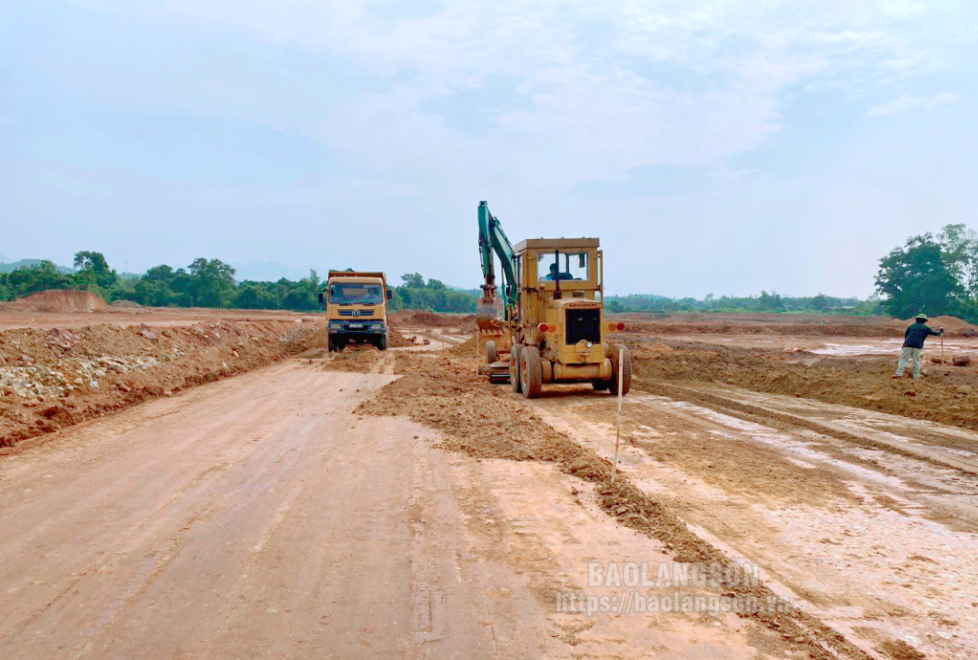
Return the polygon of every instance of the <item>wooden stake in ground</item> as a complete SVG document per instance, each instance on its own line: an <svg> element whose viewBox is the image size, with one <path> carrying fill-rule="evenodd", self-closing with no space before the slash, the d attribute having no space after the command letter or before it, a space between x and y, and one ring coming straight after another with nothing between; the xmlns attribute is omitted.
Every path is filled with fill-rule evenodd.
<svg viewBox="0 0 978 660"><path fill-rule="evenodd" d="M942 331L941 338L941 363L943 367L945 365L944 356L944 338L943 333Z"/></svg>
<svg viewBox="0 0 978 660"><path fill-rule="evenodd" d="M611 483L614 484L616 475L620 441L621 420L623 391L623 371L622 366L624 363L624 348L621 348L619 353L618 384L618 404L617 423L616 442L613 465L613 470L611 479Z"/></svg>

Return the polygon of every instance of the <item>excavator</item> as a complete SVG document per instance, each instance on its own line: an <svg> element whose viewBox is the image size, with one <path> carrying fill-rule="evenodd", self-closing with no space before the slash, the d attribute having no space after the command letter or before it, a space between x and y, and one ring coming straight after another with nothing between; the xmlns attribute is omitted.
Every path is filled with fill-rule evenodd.
<svg viewBox="0 0 978 660"><path fill-rule="evenodd" d="M479 246L484 282L476 313L480 346L484 349L485 363L480 366L480 373L488 376L491 382L509 382L513 390L529 399L540 397L544 383L590 382L596 391L609 391L613 394L628 394L631 378L631 357L628 349L606 341L610 334L624 331L624 325L604 318L603 255L598 238L527 239L512 247L498 219L490 213L487 202L481 201L478 208ZM502 274L501 297L496 280L495 258L500 262Z"/></svg>

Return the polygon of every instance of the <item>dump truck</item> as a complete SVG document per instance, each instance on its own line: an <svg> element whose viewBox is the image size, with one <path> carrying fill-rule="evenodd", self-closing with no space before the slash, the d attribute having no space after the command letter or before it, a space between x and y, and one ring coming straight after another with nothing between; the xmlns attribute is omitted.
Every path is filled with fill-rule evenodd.
<svg viewBox="0 0 978 660"><path fill-rule="evenodd" d="M513 390L531 399L540 396L543 383L590 382L594 390L618 394L620 381L622 396L630 390L631 358L628 349L608 341L610 335L624 330L624 324L606 320L604 312L603 254L598 238L527 239L512 247L498 220L490 212L486 201L478 206L479 247L484 279L483 295L477 306L476 318L485 360L479 370L493 382L509 381ZM495 258L500 262L503 277L501 297L496 283Z"/></svg>
<svg viewBox="0 0 978 660"><path fill-rule="evenodd" d="M386 350L388 346L389 328L386 303L391 300L392 294L386 282L386 278L383 272L341 271L330 270L323 292L319 296L320 303L326 305L329 351L343 350L349 343L371 344L382 350Z"/></svg>

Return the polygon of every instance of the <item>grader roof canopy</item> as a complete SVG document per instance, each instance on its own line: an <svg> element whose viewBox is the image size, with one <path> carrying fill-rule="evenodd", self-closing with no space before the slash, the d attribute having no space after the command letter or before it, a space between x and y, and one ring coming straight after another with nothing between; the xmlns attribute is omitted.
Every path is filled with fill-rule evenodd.
<svg viewBox="0 0 978 660"><path fill-rule="evenodd" d="M600 243L598 238L573 238L545 239L541 238L539 239L529 239L519 242L514 249L519 253L527 249L579 249L598 248Z"/></svg>

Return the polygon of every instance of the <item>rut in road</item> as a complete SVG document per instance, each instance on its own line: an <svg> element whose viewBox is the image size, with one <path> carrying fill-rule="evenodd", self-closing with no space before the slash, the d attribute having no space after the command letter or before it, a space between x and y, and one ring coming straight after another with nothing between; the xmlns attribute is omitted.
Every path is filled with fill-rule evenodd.
<svg viewBox="0 0 978 660"><path fill-rule="evenodd" d="M538 416L549 401L558 399L561 387L533 404L514 396L507 389L488 385L474 373L474 361L470 359L472 346L464 344L441 355L398 355L398 371L407 375L383 390L376 399L357 409L366 413L408 415L416 421L438 429L448 436L442 446L478 457L552 462L564 472L596 485L597 501L601 509L623 524L664 542L666 548L679 562L717 562L734 572L740 566L714 545L688 530L684 523L675 513L625 479L610 485L610 464L556 418ZM777 632L795 645L795 649L816 657L869 657L864 650L801 609L790 608L786 611L761 610L750 617ZM761 599L777 595L764 584L756 586L721 579L720 584L728 594ZM611 402L611 397L604 395L592 398Z"/></svg>
<svg viewBox="0 0 978 660"><path fill-rule="evenodd" d="M975 464L978 435L962 429L788 397L749 392L726 386L666 386L656 383L656 390L673 396L632 395L626 402L626 428L620 468L643 490L653 494L675 511L701 536L731 556L759 562L769 586L864 648L878 650L885 640L910 638L928 657L967 658L978 641L978 621L973 604L978 588L978 482L968 469ZM537 408L548 422L606 458L613 447L614 403L568 393L540 401ZM913 438L895 434L901 428Z"/></svg>

